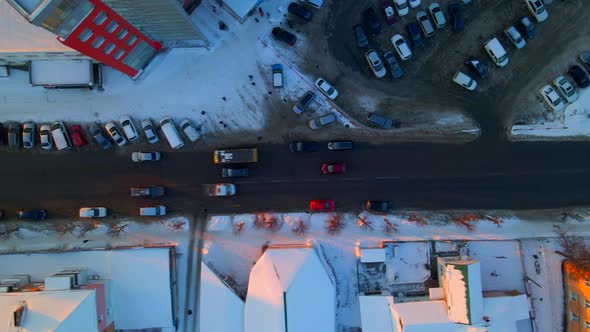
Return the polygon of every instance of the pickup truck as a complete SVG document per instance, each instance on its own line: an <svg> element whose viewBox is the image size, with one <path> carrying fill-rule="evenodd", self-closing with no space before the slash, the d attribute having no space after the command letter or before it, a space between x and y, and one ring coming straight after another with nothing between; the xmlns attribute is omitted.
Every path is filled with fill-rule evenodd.
<svg viewBox="0 0 590 332"><path fill-rule="evenodd" d="M234 184L224 183L220 183L218 184L211 184L205 185L206 194L209 196L214 196L218 197L223 196L232 196L236 194L236 188Z"/></svg>
<svg viewBox="0 0 590 332"><path fill-rule="evenodd" d="M213 159L215 164L240 163L250 163L257 162L258 160L257 148L239 148L235 149L218 149L214 151Z"/></svg>

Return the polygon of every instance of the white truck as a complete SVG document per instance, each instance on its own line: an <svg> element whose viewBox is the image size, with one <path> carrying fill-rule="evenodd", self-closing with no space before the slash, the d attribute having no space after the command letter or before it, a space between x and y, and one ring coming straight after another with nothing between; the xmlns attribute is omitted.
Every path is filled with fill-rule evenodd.
<svg viewBox="0 0 590 332"><path fill-rule="evenodd" d="M206 193L209 196L214 196L218 197L225 196L232 196L236 194L236 188L234 184L224 183L220 183L218 184L211 184L205 185Z"/></svg>

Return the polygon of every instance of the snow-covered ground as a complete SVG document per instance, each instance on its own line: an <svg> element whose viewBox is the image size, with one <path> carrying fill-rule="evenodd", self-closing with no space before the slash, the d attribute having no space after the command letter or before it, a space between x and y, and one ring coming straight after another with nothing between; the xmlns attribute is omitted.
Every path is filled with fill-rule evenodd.
<svg viewBox="0 0 590 332"><path fill-rule="evenodd" d="M579 99L568 105L564 111L556 112L546 112L546 119L538 119L536 123L513 125L511 129L511 140L544 140L567 139L586 139L590 138L590 88L583 90L578 90L579 94Z"/></svg>

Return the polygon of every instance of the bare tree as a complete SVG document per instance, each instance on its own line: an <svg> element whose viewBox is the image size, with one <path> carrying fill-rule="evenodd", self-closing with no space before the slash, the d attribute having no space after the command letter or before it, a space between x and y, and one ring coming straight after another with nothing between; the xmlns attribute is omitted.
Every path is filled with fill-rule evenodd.
<svg viewBox="0 0 590 332"><path fill-rule="evenodd" d="M386 218L384 218L384 227L383 229L385 233L389 234L397 232L398 228L398 225L393 223Z"/></svg>
<svg viewBox="0 0 590 332"><path fill-rule="evenodd" d="M172 230L176 231L183 230L186 224L186 222L184 221L177 221L169 223L169 225L172 229Z"/></svg>
<svg viewBox="0 0 590 332"><path fill-rule="evenodd" d="M272 232L276 231L280 228L281 224L276 216L271 214L257 214L254 222L254 226L257 228L265 229Z"/></svg>
<svg viewBox="0 0 590 332"><path fill-rule="evenodd" d="M358 225L363 229L368 230L373 230L372 222L366 219L369 218L365 215L357 217L357 221Z"/></svg>
<svg viewBox="0 0 590 332"><path fill-rule="evenodd" d="M562 221L565 222L569 219L573 219L580 222L584 221L584 216L578 213L570 211L563 211L561 215Z"/></svg>
<svg viewBox="0 0 590 332"><path fill-rule="evenodd" d="M3 228L1 231L0 229L0 238L1 240L5 240L9 239L11 235L18 232L20 228L18 227L11 227L7 228Z"/></svg>
<svg viewBox="0 0 590 332"><path fill-rule="evenodd" d="M473 223L478 220L479 220L479 216L476 215L471 213L467 213L469 214L459 215L461 216L457 216L452 220L459 226L461 226L465 228L469 231L473 231L474 229L474 225Z"/></svg>
<svg viewBox="0 0 590 332"><path fill-rule="evenodd" d="M326 228L329 234L334 235L340 232L344 227L344 226L341 220L341 216L338 214L332 214L327 221L326 226Z"/></svg>
<svg viewBox="0 0 590 332"><path fill-rule="evenodd" d="M71 235L76 227L76 225L70 222L66 222L68 223L62 223L57 225L56 230L58 235L61 237L65 236L65 234L70 233Z"/></svg>
<svg viewBox="0 0 590 332"><path fill-rule="evenodd" d="M555 226L558 237L561 250L556 250L556 253L564 257L569 260L571 260L573 264L581 268L590 269L590 251L588 247L585 242L583 237L573 235L568 233L559 226Z"/></svg>
<svg viewBox="0 0 590 332"><path fill-rule="evenodd" d="M420 215L413 213L411 213L408 217L408 221L412 222L419 226L424 226L426 225L426 221L424 217Z"/></svg>
<svg viewBox="0 0 590 332"><path fill-rule="evenodd" d="M482 219L483 218L497 225L499 229L504 222L502 219L496 216L486 215L482 215Z"/></svg>
<svg viewBox="0 0 590 332"><path fill-rule="evenodd" d="M244 230L245 226L245 222L243 221L239 221L233 224L233 231L234 235L241 235Z"/></svg>
<svg viewBox="0 0 590 332"><path fill-rule="evenodd" d="M121 234L121 233L125 232L126 229L128 225L127 223L123 224L115 224L111 225L110 230L109 228L108 234L113 237L118 238Z"/></svg>
<svg viewBox="0 0 590 332"><path fill-rule="evenodd" d="M85 237L87 233L96 229L100 227L101 223L97 221L93 221L88 223L83 223L80 232L80 237Z"/></svg>
<svg viewBox="0 0 590 332"><path fill-rule="evenodd" d="M299 219L296 219L294 224L292 228L293 233L298 234L296 235L302 236L306 234L309 228L308 224L302 219L298 218Z"/></svg>

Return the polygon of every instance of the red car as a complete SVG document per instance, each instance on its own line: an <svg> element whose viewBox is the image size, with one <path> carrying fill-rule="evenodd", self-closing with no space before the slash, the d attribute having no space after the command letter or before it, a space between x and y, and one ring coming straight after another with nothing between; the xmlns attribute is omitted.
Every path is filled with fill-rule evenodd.
<svg viewBox="0 0 590 332"><path fill-rule="evenodd" d="M346 171L346 166L344 162L337 162L333 163L324 163L321 168L323 174L344 174Z"/></svg>
<svg viewBox="0 0 590 332"><path fill-rule="evenodd" d="M382 0L382 8L388 25L393 26L398 23L398 19L395 15L395 11L391 1L387 0Z"/></svg>
<svg viewBox="0 0 590 332"><path fill-rule="evenodd" d="M311 200L309 205L311 210L313 211L326 212L330 212L335 210L335 204L333 200Z"/></svg>
<svg viewBox="0 0 590 332"><path fill-rule="evenodd" d="M69 128L74 147L81 147L87 145L88 143L86 139L83 134L82 129L80 125L73 125Z"/></svg>

